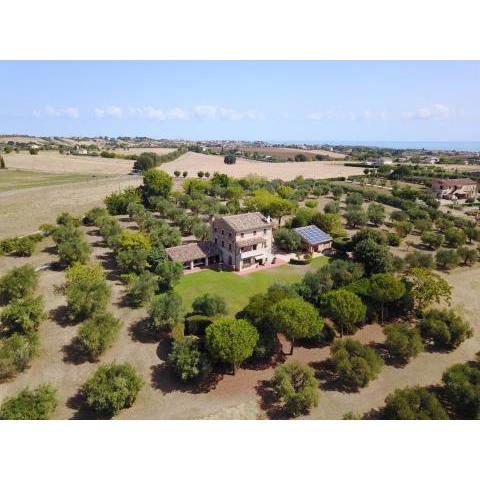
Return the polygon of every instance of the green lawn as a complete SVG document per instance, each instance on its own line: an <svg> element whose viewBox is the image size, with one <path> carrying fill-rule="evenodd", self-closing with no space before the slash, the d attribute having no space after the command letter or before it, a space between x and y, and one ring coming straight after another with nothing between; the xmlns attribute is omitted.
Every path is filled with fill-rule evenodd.
<svg viewBox="0 0 480 480"><path fill-rule="evenodd" d="M328 262L328 257L316 257L311 264L306 266L291 265L287 264L270 269L249 274L244 276L240 276L231 272L218 272L211 270L206 270L183 276L179 284L175 289L181 296L187 309L191 309L192 301L198 296L205 293L214 293L223 297L227 303L229 314L233 315L245 307L250 297L256 294L265 292L273 282L296 282L308 271L316 268Z"/></svg>
<svg viewBox="0 0 480 480"><path fill-rule="evenodd" d="M62 174L21 170L3 169L0 172L0 192L42 186L60 185L70 183L85 181L92 178L99 178L103 176L93 176L89 174Z"/></svg>

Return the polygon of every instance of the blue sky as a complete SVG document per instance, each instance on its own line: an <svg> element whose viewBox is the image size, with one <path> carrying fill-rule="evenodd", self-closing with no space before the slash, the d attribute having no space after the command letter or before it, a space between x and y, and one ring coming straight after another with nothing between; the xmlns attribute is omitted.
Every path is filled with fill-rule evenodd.
<svg viewBox="0 0 480 480"><path fill-rule="evenodd" d="M326 62L267 62L166 62L107 62L63 62L33 61L29 62L0 62L0 134L21 133L36 135L111 136L148 136L159 138L273 140L284 141L446 141L480 141L480 62L399 62Z"/></svg>

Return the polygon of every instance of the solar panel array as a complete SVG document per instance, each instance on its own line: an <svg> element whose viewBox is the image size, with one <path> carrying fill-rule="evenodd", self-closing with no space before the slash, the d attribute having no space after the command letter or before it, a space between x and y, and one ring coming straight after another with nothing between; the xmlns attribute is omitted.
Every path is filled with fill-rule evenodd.
<svg viewBox="0 0 480 480"><path fill-rule="evenodd" d="M333 241L332 237L327 234L317 227L313 225L301 227L295 229L300 236L307 242L313 245L328 241Z"/></svg>

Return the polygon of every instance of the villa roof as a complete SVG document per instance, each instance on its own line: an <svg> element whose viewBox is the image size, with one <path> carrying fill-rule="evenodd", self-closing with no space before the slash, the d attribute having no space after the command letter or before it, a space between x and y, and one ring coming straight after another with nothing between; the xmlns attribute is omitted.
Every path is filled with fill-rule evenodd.
<svg viewBox="0 0 480 480"><path fill-rule="evenodd" d="M272 227L272 225L261 213L257 212L253 212L249 213L246 213L221 217L219 220L223 221L231 228L236 232L240 232L245 231L252 230L256 228L261 228Z"/></svg>
<svg viewBox="0 0 480 480"><path fill-rule="evenodd" d="M219 254L218 248L212 242L196 242L168 248L166 250L168 257L173 261L183 263L201 259Z"/></svg>

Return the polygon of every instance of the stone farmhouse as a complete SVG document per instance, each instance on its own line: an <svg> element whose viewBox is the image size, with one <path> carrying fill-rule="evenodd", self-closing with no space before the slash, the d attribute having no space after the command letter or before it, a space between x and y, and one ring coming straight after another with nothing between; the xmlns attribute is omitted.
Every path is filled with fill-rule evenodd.
<svg viewBox="0 0 480 480"><path fill-rule="evenodd" d="M432 179L431 191L436 194L438 198L453 200L461 199L476 198L478 191L477 181L467 178L460 178L458 179Z"/></svg>
<svg viewBox="0 0 480 480"><path fill-rule="evenodd" d="M166 249L166 253L171 260L181 263L188 269L200 266L206 266L218 263L222 263L224 267L232 270L239 271L257 264L264 264L272 260L272 229L273 225L270 219L265 217L258 212L252 212L215 218L212 222L212 239L208 242L195 242Z"/></svg>

